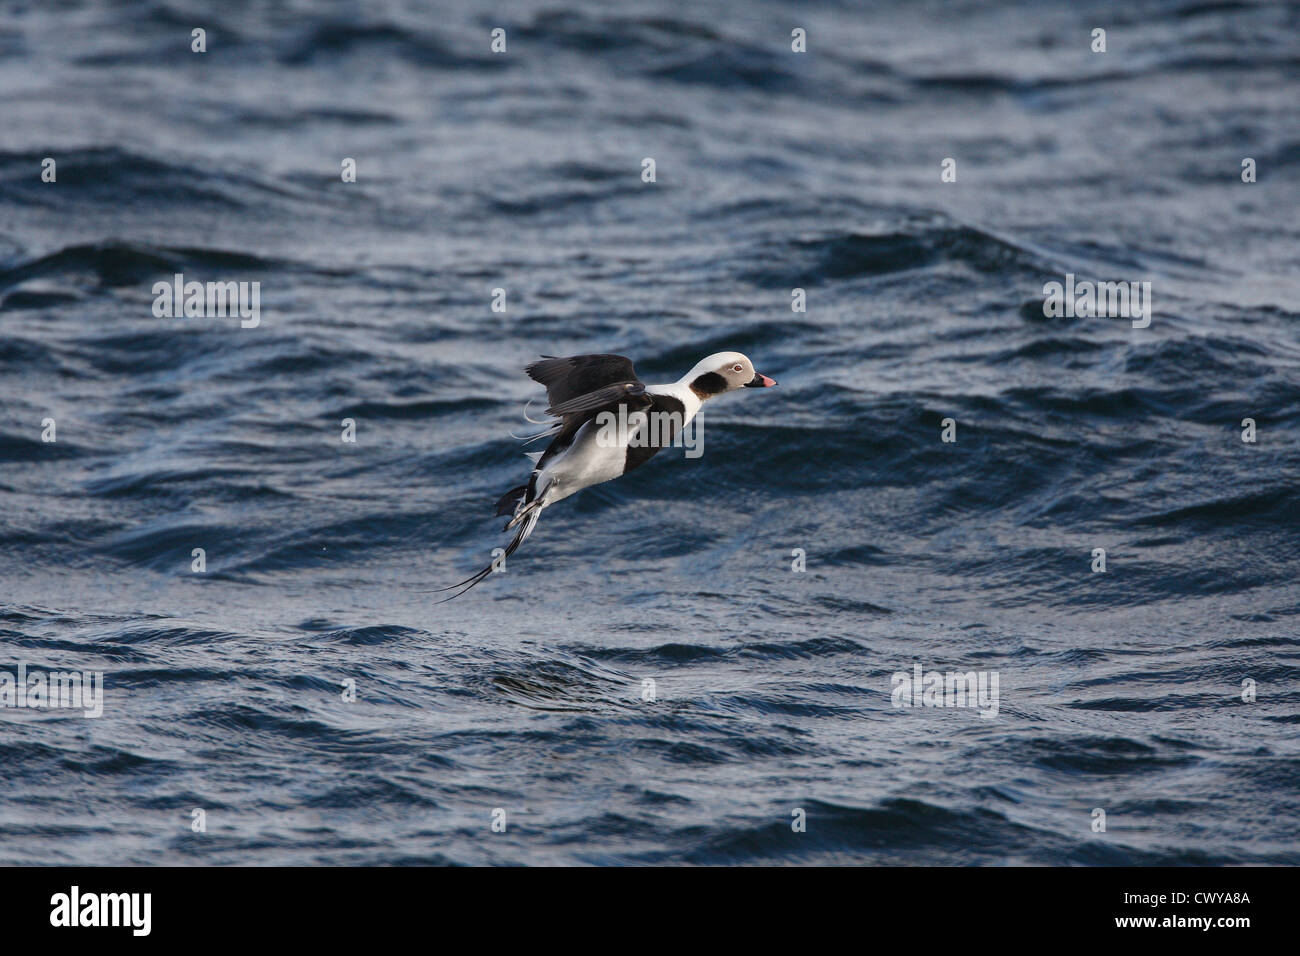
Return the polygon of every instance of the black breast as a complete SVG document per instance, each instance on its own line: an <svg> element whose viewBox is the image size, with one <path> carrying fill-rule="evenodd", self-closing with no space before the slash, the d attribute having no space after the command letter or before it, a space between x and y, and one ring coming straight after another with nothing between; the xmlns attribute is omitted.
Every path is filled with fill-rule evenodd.
<svg viewBox="0 0 1300 956"><path fill-rule="evenodd" d="M624 474L645 463L663 448L669 445L680 433L684 424L685 406L680 400L670 396L647 393L652 400L652 405L645 411L650 419L648 428L645 433L650 442L643 447L627 447Z"/></svg>

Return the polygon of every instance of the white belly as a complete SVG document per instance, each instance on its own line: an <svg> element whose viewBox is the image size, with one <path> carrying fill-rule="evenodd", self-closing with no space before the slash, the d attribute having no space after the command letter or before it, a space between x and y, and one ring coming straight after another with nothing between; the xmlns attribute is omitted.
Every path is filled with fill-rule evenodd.
<svg viewBox="0 0 1300 956"><path fill-rule="evenodd" d="M538 474L538 489L545 489L540 496L546 506L583 489L621 476L624 472L627 454L627 434L619 434L617 429L602 430L592 421L582 426L570 447L548 462ZM638 412L628 416L628 423L633 431L645 421L644 414Z"/></svg>

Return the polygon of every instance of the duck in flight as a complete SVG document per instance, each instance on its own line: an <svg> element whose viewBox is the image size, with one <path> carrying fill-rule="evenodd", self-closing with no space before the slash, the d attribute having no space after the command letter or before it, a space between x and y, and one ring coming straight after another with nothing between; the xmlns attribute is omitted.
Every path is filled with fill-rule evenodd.
<svg viewBox="0 0 1300 956"><path fill-rule="evenodd" d="M503 554L508 558L528 538L545 508L587 487L622 476L643 464L676 438L710 398L741 388L767 388L778 383L756 371L747 356L731 351L715 353L701 360L676 383L648 386L639 381L629 358L610 354L592 354L560 358L546 356L525 368L528 375L547 389L548 414L558 419L541 436L554 435L547 449L538 456L528 482L508 491L497 503L496 515L511 517L503 530L516 532ZM469 578L439 591L456 590L447 600L460 596L485 578L494 568L490 565Z"/></svg>

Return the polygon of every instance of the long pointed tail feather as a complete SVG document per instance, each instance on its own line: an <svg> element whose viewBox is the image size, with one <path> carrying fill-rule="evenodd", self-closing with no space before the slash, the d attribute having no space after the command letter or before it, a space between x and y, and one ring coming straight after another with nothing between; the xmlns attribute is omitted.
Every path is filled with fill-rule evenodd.
<svg viewBox="0 0 1300 956"><path fill-rule="evenodd" d="M499 560L510 557L530 535L540 516L542 508L536 507L520 513L507 527L511 527L522 518L522 522L519 529ZM435 604L444 603L462 595L482 581L492 573L496 563L496 559L491 564L468 578L458 583L444 588L431 589L436 592L459 589L449 597L433 602Z"/></svg>

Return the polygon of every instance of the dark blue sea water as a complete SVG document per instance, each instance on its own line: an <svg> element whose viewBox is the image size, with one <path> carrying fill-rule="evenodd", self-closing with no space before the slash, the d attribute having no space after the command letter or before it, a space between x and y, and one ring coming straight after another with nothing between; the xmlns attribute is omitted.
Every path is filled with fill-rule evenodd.
<svg viewBox="0 0 1300 956"><path fill-rule="evenodd" d="M1300 243L1300 10L1280 2L718 2L268 3L0 2L0 669L102 671L105 713L0 708L0 863L337 864L1183 864L1300 863ZM540 353L621 352L649 382L675 380L709 351L739 349L782 385L710 404L701 459L666 451L638 472L555 505L504 572L448 605L428 591L476 571L505 540L491 506L526 475L524 403L542 394L521 372ZM154 317L152 284L180 272L191 281L260 281L262 320ZM1043 316L1043 288L1065 278L1151 282L1152 320ZM894 707L892 674L937 670L997 674L999 709ZM207 30L207 53L190 52L193 28ZM808 53L791 52L793 28L806 29Z"/></svg>

